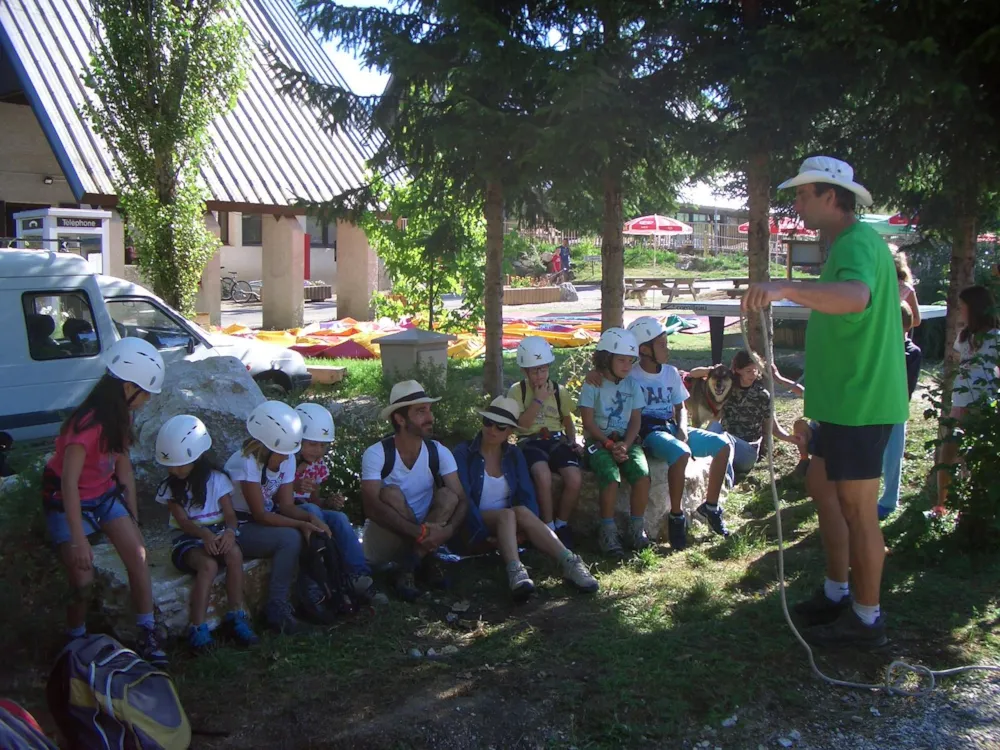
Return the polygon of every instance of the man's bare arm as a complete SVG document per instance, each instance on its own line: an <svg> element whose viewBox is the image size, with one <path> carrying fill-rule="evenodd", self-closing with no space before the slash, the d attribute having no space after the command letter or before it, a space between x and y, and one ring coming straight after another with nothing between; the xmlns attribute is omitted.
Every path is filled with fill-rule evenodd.
<svg viewBox="0 0 1000 750"><path fill-rule="evenodd" d="M822 313L833 315L840 315L863 312L868 306L871 296L870 288L861 281L853 281L827 283L805 282L783 282L785 291L784 298L792 302Z"/></svg>
<svg viewBox="0 0 1000 750"><path fill-rule="evenodd" d="M372 520L380 526L395 533L400 536L416 539L421 535L421 525L406 519L379 498L383 483L378 480L361 481L361 490L363 507L366 517Z"/></svg>

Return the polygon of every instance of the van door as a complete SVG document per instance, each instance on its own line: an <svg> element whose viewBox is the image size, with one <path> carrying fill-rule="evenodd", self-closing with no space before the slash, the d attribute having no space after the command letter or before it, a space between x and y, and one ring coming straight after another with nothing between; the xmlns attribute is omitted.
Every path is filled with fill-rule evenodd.
<svg viewBox="0 0 1000 750"><path fill-rule="evenodd" d="M144 339L155 346L167 364L183 359L200 359L211 355L210 350L196 333L170 312L150 298L131 296L105 298L106 306L120 337L136 337Z"/></svg>

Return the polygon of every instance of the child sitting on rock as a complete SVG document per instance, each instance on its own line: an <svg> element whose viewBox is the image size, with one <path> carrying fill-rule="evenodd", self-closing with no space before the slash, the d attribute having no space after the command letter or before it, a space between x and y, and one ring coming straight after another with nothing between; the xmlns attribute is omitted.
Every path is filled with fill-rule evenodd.
<svg viewBox="0 0 1000 750"><path fill-rule="evenodd" d="M346 498L340 493L325 498L321 496L320 487L329 477L330 473L323 456L335 440L335 426L331 413L318 403L302 403L295 408L301 420L303 428L301 448L296 456L296 470L294 484L294 499L297 506L325 522L330 528L342 561L351 579L353 594L365 602L383 604L388 601L384 594L380 593L374 583L358 537L347 515L341 512ZM332 509L324 508L328 504Z"/></svg>
<svg viewBox="0 0 1000 750"><path fill-rule="evenodd" d="M168 506L171 515L169 525L178 532L173 539L171 559L177 570L194 576L189 605L189 647L196 653L208 652L215 644L206 620L210 590L220 568L226 568L226 585L229 610L223 621L223 626L237 643L246 646L255 645L259 640L251 627L244 603L243 554L238 542L239 526L231 500L232 484L228 476L213 466L206 454L213 442L201 420L191 415L178 415L165 422L158 433L156 443L156 461L168 469L168 475L160 485L155 500Z"/></svg>
<svg viewBox="0 0 1000 750"><path fill-rule="evenodd" d="M610 328L601 335L593 360L594 367L603 375L603 383L598 387L586 382L581 391L579 405L584 429L588 444L586 449L590 468L597 476L600 488L600 516L599 545L604 555L621 558L625 555L615 521L615 509L619 487L622 477L631 485L630 513L631 519L629 540L633 549L640 550L651 545L644 526L650 483L647 461L639 440L644 397L641 388L629 375L638 356L638 347L633 333L620 328Z"/></svg>

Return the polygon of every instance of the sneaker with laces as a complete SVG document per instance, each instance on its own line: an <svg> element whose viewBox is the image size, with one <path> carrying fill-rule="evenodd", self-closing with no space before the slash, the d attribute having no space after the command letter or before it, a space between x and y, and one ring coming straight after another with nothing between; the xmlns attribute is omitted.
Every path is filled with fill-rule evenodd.
<svg viewBox="0 0 1000 750"><path fill-rule="evenodd" d="M265 618L268 628L279 634L286 635L295 635L305 632L305 626L294 615L292 607L288 602L273 600L265 607Z"/></svg>
<svg viewBox="0 0 1000 750"><path fill-rule="evenodd" d="M806 627L811 627L828 624L836 620L844 610L850 609L852 601L850 594L843 597L840 601L836 602L827 597L823 586L819 586L811 598L798 603L793 607L793 611Z"/></svg>
<svg viewBox="0 0 1000 750"><path fill-rule="evenodd" d="M644 519L631 519L629 543L633 550L640 551L652 545L652 543L645 530Z"/></svg>
<svg viewBox="0 0 1000 750"><path fill-rule="evenodd" d="M572 550L574 541L571 527L567 524L560 527L556 528L555 533L557 537L566 549Z"/></svg>
<svg viewBox="0 0 1000 750"><path fill-rule="evenodd" d="M564 559L561 564L563 578L580 591L586 593L593 593L599 590L599 584L579 555L574 555Z"/></svg>
<svg viewBox="0 0 1000 750"><path fill-rule="evenodd" d="M190 625L188 633L188 643L191 650L197 655L201 655L209 652L215 648L215 642L206 622L199 625Z"/></svg>
<svg viewBox="0 0 1000 750"><path fill-rule="evenodd" d="M223 622L223 626L231 637L239 644L246 647L257 645L260 639L252 629L249 616L244 610L228 612L225 616Z"/></svg>
<svg viewBox="0 0 1000 750"><path fill-rule="evenodd" d="M687 522L686 518L683 514L676 516L672 513L668 513L668 537L670 545L675 551L680 551L685 549L687 544L686 533Z"/></svg>
<svg viewBox="0 0 1000 750"><path fill-rule="evenodd" d="M598 538L600 550L606 556L621 559L625 557L625 552L622 546L617 527L613 524L609 524L601 523Z"/></svg>
<svg viewBox="0 0 1000 750"><path fill-rule="evenodd" d="M362 575L352 579L352 588L355 596L360 600L366 603L376 605L383 605L388 603L388 599L386 595L379 590L370 576Z"/></svg>
<svg viewBox="0 0 1000 750"><path fill-rule="evenodd" d="M399 572L394 576L393 583L393 587L397 596L402 600L406 602L415 602L423 593L417 585L413 571L409 570L404 570Z"/></svg>
<svg viewBox="0 0 1000 750"><path fill-rule="evenodd" d="M725 524L721 507L717 506L713 511L707 502L704 502L696 509L696 513L706 522L713 532L725 538L729 536L730 533Z"/></svg>
<svg viewBox="0 0 1000 750"><path fill-rule="evenodd" d="M830 623L809 628L802 632L803 638L811 644L822 647L837 648L851 647L863 649L876 649L886 645L888 640L885 634L884 619L881 615L872 625L865 624L858 616L851 606L843 608L838 617Z"/></svg>
<svg viewBox="0 0 1000 750"><path fill-rule="evenodd" d="M533 594L535 589L534 584L523 564L518 562L516 564L508 566L507 571L508 581L510 590L515 601L522 601L527 599Z"/></svg>
<svg viewBox="0 0 1000 750"><path fill-rule="evenodd" d="M142 658L154 666L159 667L166 667L168 664L167 656L162 644L161 638L154 628L139 627L138 641L136 651Z"/></svg>

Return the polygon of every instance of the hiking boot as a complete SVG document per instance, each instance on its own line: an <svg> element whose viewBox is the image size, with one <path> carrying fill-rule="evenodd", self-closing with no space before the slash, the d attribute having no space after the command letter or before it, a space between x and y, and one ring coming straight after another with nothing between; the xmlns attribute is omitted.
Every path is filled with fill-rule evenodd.
<svg viewBox="0 0 1000 750"><path fill-rule="evenodd" d="M393 585L396 595L403 601L412 603L418 599L423 593L418 587L416 583L414 573L408 569L397 573L394 578Z"/></svg>
<svg viewBox="0 0 1000 750"><path fill-rule="evenodd" d="M507 567L507 573L510 590L515 601L522 601L527 599L534 593L535 587L526 569L523 564L518 562Z"/></svg>
<svg viewBox="0 0 1000 750"><path fill-rule="evenodd" d="M228 612L225 616L223 622L223 626L231 637L241 646L250 647L258 644L260 639L252 629L249 616L244 610Z"/></svg>
<svg viewBox="0 0 1000 750"><path fill-rule="evenodd" d="M717 505L714 511L710 508L708 502L703 502L695 511L709 526L713 532L725 538L729 536L730 533L725 524L721 507Z"/></svg>
<svg viewBox="0 0 1000 750"><path fill-rule="evenodd" d="M579 555L573 555L564 559L561 564L563 578L580 591L586 593L595 593L599 588L599 583L592 575L589 569Z"/></svg>
<svg viewBox="0 0 1000 750"><path fill-rule="evenodd" d="M215 646L215 642L206 622L199 625L190 625L188 635L188 643L191 650L197 655L202 655L213 650Z"/></svg>
<svg viewBox="0 0 1000 750"><path fill-rule="evenodd" d="M683 513L679 517L670 512L668 515L668 537L671 548L677 551L685 550L687 543L686 534L687 520Z"/></svg>
<svg viewBox="0 0 1000 750"><path fill-rule="evenodd" d="M849 594L843 597L839 602L835 602L827 597L823 586L819 586L810 599L798 603L793 607L793 611L802 622L805 627L812 627L829 624L836 620L844 610L850 609L852 599Z"/></svg>
<svg viewBox="0 0 1000 750"><path fill-rule="evenodd" d="M361 575L352 579L352 589L356 597L363 602L374 605L383 605L388 603L388 599L386 595L379 591L371 577L367 575Z"/></svg>
<svg viewBox="0 0 1000 750"><path fill-rule="evenodd" d="M571 527L568 524L563 526L556 528L555 533L557 537L566 549L572 550L574 541Z"/></svg>
<svg viewBox="0 0 1000 750"><path fill-rule="evenodd" d="M625 552L622 546L617 527L613 524L609 524L601 523L599 531L599 546L601 551L605 556L620 559L625 558Z"/></svg>
<svg viewBox="0 0 1000 750"><path fill-rule="evenodd" d="M139 627L138 641L136 651L142 658L151 664L156 667L165 668L168 664L167 655L162 645L161 638L154 628Z"/></svg>
<svg viewBox="0 0 1000 750"><path fill-rule="evenodd" d="M437 557L433 553L425 556L417 569L416 574L417 578L428 587L444 590L450 587L450 581Z"/></svg>
<svg viewBox="0 0 1000 750"><path fill-rule="evenodd" d="M306 628L294 615L292 607L289 603L281 601L270 601L265 608L265 620L269 629L281 635L295 635L305 632Z"/></svg>
<svg viewBox="0 0 1000 750"><path fill-rule="evenodd" d="M652 543L645 530L644 523L644 519L631 519L629 542L633 550L640 551L652 545Z"/></svg>
<svg viewBox="0 0 1000 750"><path fill-rule="evenodd" d="M863 649L876 649L886 645L888 641L884 630L884 618L880 615L873 625L865 625L851 606L844 608L836 619L828 624L811 627L802 632L803 638L812 645L823 647L836 648L853 647Z"/></svg>

